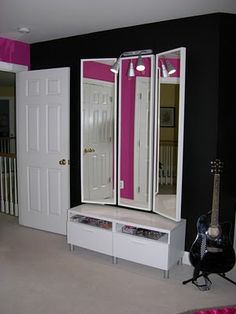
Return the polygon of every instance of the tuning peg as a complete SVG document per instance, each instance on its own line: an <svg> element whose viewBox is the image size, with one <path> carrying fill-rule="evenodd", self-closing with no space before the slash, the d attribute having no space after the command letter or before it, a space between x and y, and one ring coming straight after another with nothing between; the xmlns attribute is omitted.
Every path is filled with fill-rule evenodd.
<svg viewBox="0 0 236 314"><path fill-rule="evenodd" d="M219 159L215 159L215 161L211 161L211 172L216 174L222 172L223 165L223 161L222 163Z"/></svg>

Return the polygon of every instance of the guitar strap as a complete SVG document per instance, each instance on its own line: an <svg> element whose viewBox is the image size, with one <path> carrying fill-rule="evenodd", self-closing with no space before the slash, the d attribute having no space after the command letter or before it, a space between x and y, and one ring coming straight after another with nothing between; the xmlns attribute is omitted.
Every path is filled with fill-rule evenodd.
<svg viewBox="0 0 236 314"><path fill-rule="evenodd" d="M208 277L207 273L203 273L202 275L204 279L204 284L199 284L197 279L201 276L199 276L201 269L201 262L204 256L206 249L206 238L207 238L206 234L202 234L202 238L200 250L200 259L198 265L196 265L194 270L193 279L192 281L194 285L198 287L199 290L204 291L210 290L211 286L212 283Z"/></svg>
<svg viewBox="0 0 236 314"><path fill-rule="evenodd" d="M203 259L206 249L206 234L204 234L206 233L202 234L202 238L200 251L201 257L200 264L202 259Z"/></svg>

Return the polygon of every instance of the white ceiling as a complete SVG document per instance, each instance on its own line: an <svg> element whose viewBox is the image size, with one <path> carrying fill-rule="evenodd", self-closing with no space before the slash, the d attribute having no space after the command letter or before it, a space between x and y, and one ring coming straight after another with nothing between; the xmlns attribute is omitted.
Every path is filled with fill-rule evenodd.
<svg viewBox="0 0 236 314"><path fill-rule="evenodd" d="M5 37L31 43L94 32L104 30L167 20L191 16L218 12L231 13L236 13L236 0L137 0L1 0L0 9L0 37ZM21 34L16 30L22 26L31 28L30 34Z"/></svg>

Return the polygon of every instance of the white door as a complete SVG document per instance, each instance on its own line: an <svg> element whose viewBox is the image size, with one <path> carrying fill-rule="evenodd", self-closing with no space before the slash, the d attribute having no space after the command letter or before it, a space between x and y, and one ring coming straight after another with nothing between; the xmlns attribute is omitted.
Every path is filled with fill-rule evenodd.
<svg viewBox="0 0 236 314"><path fill-rule="evenodd" d="M22 72L16 73L16 99L17 103L16 107L17 113L17 154L18 186L19 208L19 223L30 227L62 234L66 234L66 214L70 204L69 158L69 79L70 75L69 68L60 68L54 69Z"/></svg>
<svg viewBox="0 0 236 314"><path fill-rule="evenodd" d="M107 203L114 202L113 187L113 135L114 119L113 117L114 85L107 82L99 81L93 82L91 80L83 83L83 144L83 200L90 201L104 202L105 199Z"/></svg>
<svg viewBox="0 0 236 314"><path fill-rule="evenodd" d="M134 200L144 205L148 203L149 175L149 147L150 113L150 78L146 77L136 77L136 84L135 107L135 119L134 158Z"/></svg>

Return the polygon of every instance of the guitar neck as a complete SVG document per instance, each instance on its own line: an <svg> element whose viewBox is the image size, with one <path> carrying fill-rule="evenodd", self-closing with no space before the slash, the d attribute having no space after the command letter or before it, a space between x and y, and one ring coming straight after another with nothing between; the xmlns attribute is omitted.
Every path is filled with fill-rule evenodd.
<svg viewBox="0 0 236 314"><path fill-rule="evenodd" d="M219 222L219 201L220 183L220 174L215 174L214 177L213 198L212 205L211 222L211 226L213 227L218 226Z"/></svg>

